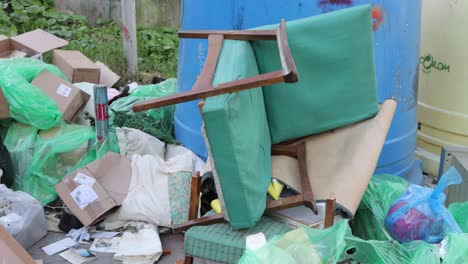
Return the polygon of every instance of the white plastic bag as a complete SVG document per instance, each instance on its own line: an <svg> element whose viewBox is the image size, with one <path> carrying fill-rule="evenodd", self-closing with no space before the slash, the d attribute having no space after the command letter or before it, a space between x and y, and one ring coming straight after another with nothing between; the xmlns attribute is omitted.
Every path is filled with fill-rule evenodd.
<svg viewBox="0 0 468 264"><path fill-rule="evenodd" d="M120 150L120 154L131 158L134 154L143 155L151 155L160 157L164 157L165 147L165 143L152 136L137 129L129 128L123 127L125 128L117 128L116 133L119 143Z"/></svg>
<svg viewBox="0 0 468 264"><path fill-rule="evenodd" d="M26 249L34 244L47 234L47 224L43 208L40 203L27 193L19 191L14 192L6 187L5 185L1 184L0 187L0 224Z"/></svg>
<svg viewBox="0 0 468 264"><path fill-rule="evenodd" d="M143 226L143 228L137 229L138 231L134 233L133 232L125 231L120 239L119 246L114 256L114 259L121 260L125 263L140 263L144 264L149 263L153 263L159 259L163 251L157 228L150 225Z"/></svg>

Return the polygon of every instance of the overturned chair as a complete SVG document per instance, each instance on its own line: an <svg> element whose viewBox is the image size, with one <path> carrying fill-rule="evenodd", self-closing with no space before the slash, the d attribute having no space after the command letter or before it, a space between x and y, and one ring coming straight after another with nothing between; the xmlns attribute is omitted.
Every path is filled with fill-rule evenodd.
<svg viewBox="0 0 468 264"><path fill-rule="evenodd" d="M180 37L209 38L209 48L207 61L192 91L135 105L133 110L138 111L196 99L205 99L200 108L203 117L205 136L217 191L222 207L222 214L202 217L177 226L174 230L187 230L185 240L185 250L188 263L192 256L236 264L245 246L245 236L253 232L264 232L268 237L289 231L287 227L264 216L265 210L276 210L303 204L316 212L315 201L326 200L331 193L336 197L337 209L352 218L374 171L396 107L396 101L390 99L382 103L380 111L377 101L373 49L371 7L367 5L280 24L277 30L275 25L249 31L203 31L181 32ZM273 177L283 182L301 194L267 202L267 189ZM199 194L195 177L192 191L195 197ZM192 219L197 211L196 206L191 208ZM230 224L214 224L226 219Z"/></svg>

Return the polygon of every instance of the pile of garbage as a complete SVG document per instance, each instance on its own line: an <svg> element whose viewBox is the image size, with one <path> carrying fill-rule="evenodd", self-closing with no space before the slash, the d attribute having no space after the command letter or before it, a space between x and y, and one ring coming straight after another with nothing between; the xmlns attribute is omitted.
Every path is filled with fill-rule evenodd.
<svg viewBox="0 0 468 264"><path fill-rule="evenodd" d="M95 252L114 252L114 258L128 262L155 261L162 255L162 249L158 229L162 227L170 228L174 225L188 220L191 174L202 169L205 163L193 153L176 142L173 129L174 106L167 107L136 113L131 110L133 104L144 100L170 95L176 92L176 79L162 80L158 83L143 85L133 83L124 87L112 88L120 78L101 62L94 63L78 51L53 50L53 64L43 63L41 54L12 51L2 51L0 62L0 131L2 142L2 155L0 183L0 225L26 249L40 240L50 231L65 232L68 238L42 248L47 255L58 254L70 261L76 255L89 259L95 257ZM67 44L62 40L39 29L46 37L43 41ZM94 241L91 247L81 247L83 241ZM141 240L148 246L142 247Z"/></svg>
<svg viewBox="0 0 468 264"><path fill-rule="evenodd" d="M448 185L461 183L461 176L453 167L441 177L438 186L434 189L410 184L401 177L389 175L377 175L373 177L366 191L355 217L351 222L344 220L327 229L321 230L305 227L300 228L266 241L259 246L258 243L252 243L249 249L249 239L247 239L247 250L238 263L346 263L350 261L358 263L465 263L468 259L468 220L465 213L468 208L468 202L451 204L448 209L444 206L445 196L443 192Z"/></svg>
<svg viewBox="0 0 468 264"><path fill-rule="evenodd" d="M131 110L134 104L145 100L171 95L176 92L176 78L141 86L135 83L119 88L112 88L120 78L101 62L93 62L77 51L53 50L53 64L44 63L39 52L3 51L0 63L0 133L3 145L0 151L0 232L6 231L26 250L52 231L66 234L65 238L42 248L46 255L59 255L72 263L83 263L97 258L95 253L112 253L114 259L130 263L155 263L164 253L159 235L189 220L192 174L205 171L205 162L189 150L177 143L174 136L174 105L136 113ZM266 240L262 233L247 237L240 263L463 263L468 261L468 202L451 204L446 208L444 191L449 185L462 183L462 177L454 167L442 175L435 189L410 184L400 176L380 175L372 177L354 217L347 215L339 216L336 224L323 230L321 225L303 225L290 219L286 221L293 230ZM202 188L200 216L220 213L224 210L213 179L205 176ZM274 200L278 200L282 192L293 192L290 186L273 178L268 192ZM66 42L42 31L25 34L29 38L46 34L46 40L55 43L49 50L63 46ZM284 221L287 217L276 214L272 221ZM17 256L24 256L20 249L11 247ZM0 41L19 41L13 38Z"/></svg>

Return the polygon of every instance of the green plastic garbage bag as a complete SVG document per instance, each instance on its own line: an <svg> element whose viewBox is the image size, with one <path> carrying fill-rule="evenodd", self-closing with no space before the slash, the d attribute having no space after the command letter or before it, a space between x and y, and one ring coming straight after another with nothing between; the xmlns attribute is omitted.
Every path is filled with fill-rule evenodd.
<svg viewBox="0 0 468 264"><path fill-rule="evenodd" d="M57 195L55 191L54 186L65 176L69 173L71 168L75 165L86 152L87 142L95 137L95 133L92 127L86 126L63 124L59 128L55 128L51 134L46 137L38 136L35 145L32 158L22 178L22 190L30 194L40 202L46 204L56 199ZM81 147L85 150L81 153L71 153ZM79 157L70 158L77 155ZM69 155L61 155L66 153Z"/></svg>
<svg viewBox="0 0 468 264"><path fill-rule="evenodd" d="M66 80L66 78L57 67L38 60L26 58L13 58L9 59L4 59L0 60L0 84L10 107L10 116L14 119L22 123L30 125L39 129L49 129L55 126L61 121L62 115L56 103L42 91L30 83L41 71L46 70Z"/></svg>
<svg viewBox="0 0 468 264"><path fill-rule="evenodd" d="M173 128L174 120L173 120L175 105L150 110L137 113L132 112L132 106L136 103L142 101L170 95L176 93L176 79L173 78L157 84L140 86L134 90L131 94L126 97L121 98L112 103L109 110L110 118L110 124L116 127L126 127L138 129L159 139L167 143L174 143Z"/></svg>
<svg viewBox="0 0 468 264"><path fill-rule="evenodd" d="M112 153L120 154L120 150L118 140L115 132L111 130L108 137L104 139L103 143L99 143L96 139L92 141L91 146L88 150L86 154L70 171L71 172L82 168L95 160L99 159L105 155L109 152L114 152Z"/></svg>
<svg viewBox="0 0 468 264"><path fill-rule="evenodd" d="M428 264L440 264L438 249L435 245L430 244L423 241L416 241L406 244L401 244L394 240L388 241L364 240L354 236L349 235L345 237L346 245L346 253L343 258L352 258L353 262L357 263L388 264L417 264L421 263Z"/></svg>
<svg viewBox="0 0 468 264"><path fill-rule="evenodd" d="M384 223L388 211L391 206L408 187L409 183L401 177L390 175L377 175L372 177L356 213L352 225L353 234L363 239L374 240L388 240L392 238L386 230Z"/></svg>
<svg viewBox="0 0 468 264"><path fill-rule="evenodd" d="M468 202L463 202L465 203L453 203L449 205L448 209L451 214L461 229L463 233L468 233Z"/></svg>
<svg viewBox="0 0 468 264"><path fill-rule="evenodd" d="M272 264L282 264L286 263L291 264L305 264L336 263L344 251L346 246L344 238L346 234L350 232L347 221L342 221L333 226L323 230L308 228L302 228L291 231L285 234L274 237L264 246L256 250L249 250L248 248L238 263L243 264L255 264L259 263Z"/></svg>
<svg viewBox="0 0 468 264"><path fill-rule="evenodd" d="M455 264L468 263L468 233L461 234L457 234L453 233L447 236L441 243L442 246L441 251L442 259L442 263L447 264Z"/></svg>

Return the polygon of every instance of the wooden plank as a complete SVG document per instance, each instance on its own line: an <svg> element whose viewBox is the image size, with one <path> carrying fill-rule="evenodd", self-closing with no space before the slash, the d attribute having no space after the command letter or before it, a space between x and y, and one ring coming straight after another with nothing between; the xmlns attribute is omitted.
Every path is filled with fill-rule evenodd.
<svg viewBox="0 0 468 264"><path fill-rule="evenodd" d="M272 147L271 149L272 155L279 156L287 156L295 158L297 158L297 150L296 146L284 145L272 145Z"/></svg>
<svg viewBox="0 0 468 264"><path fill-rule="evenodd" d="M267 203L267 207L266 209L268 212L272 212L282 210L288 208L304 205L304 201L303 196L299 194L300 195L296 195L279 199L280 200L272 200Z"/></svg>
<svg viewBox="0 0 468 264"><path fill-rule="evenodd" d="M212 82L215 72L219 56L221 51L224 38L223 35L210 35L208 38L208 52L206 60L203 68L199 76L192 89L193 90L203 90L212 88Z"/></svg>
<svg viewBox="0 0 468 264"><path fill-rule="evenodd" d="M327 199L326 204L325 217L324 228L327 228L333 225L334 221L335 212L336 200L334 197L332 198Z"/></svg>
<svg viewBox="0 0 468 264"><path fill-rule="evenodd" d="M276 30L191 30L185 31L183 30L178 32L179 38L190 38L205 39L212 35L224 35L224 39L239 40L276 40L277 36L276 34Z"/></svg>
<svg viewBox="0 0 468 264"><path fill-rule="evenodd" d="M189 220L197 219L198 215L199 207L199 202L201 187L201 179L199 171L195 172L191 179L191 188L190 199L189 216Z"/></svg>
<svg viewBox="0 0 468 264"><path fill-rule="evenodd" d="M298 78L297 69L291 53L289 47L287 34L286 29L286 24L285 20L282 20L277 30L277 42L281 61L283 72L284 77L285 75L285 82L292 83L297 82Z"/></svg>
<svg viewBox="0 0 468 264"><path fill-rule="evenodd" d="M187 230L191 227L198 225L209 225L219 223L221 223L225 221L223 215L221 214L214 214L216 215L212 215L199 218L192 220L190 220L181 224L177 225L173 227L173 232L175 233L179 233Z"/></svg>
<svg viewBox="0 0 468 264"><path fill-rule="evenodd" d="M304 205L309 208L317 215L318 211L315 200L308 173L307 163L306 150L306 145L303 141L302 144L297 145L297 158L299 167L299 171L301 176L301 181L302 193L304 201Z"/></svg>
<svg viewBox="0 0 468 264"><path fill-rule="evenodd" d="M144 111L147 110L166 106L184 102L196 100L228 93L233 93L253 88L284 82L283 72L280 70L256 76L225 83L218 85L215 89L193 90L184 92L161 98L152 99L134 104L132 108L134 112Z"/></svg>

